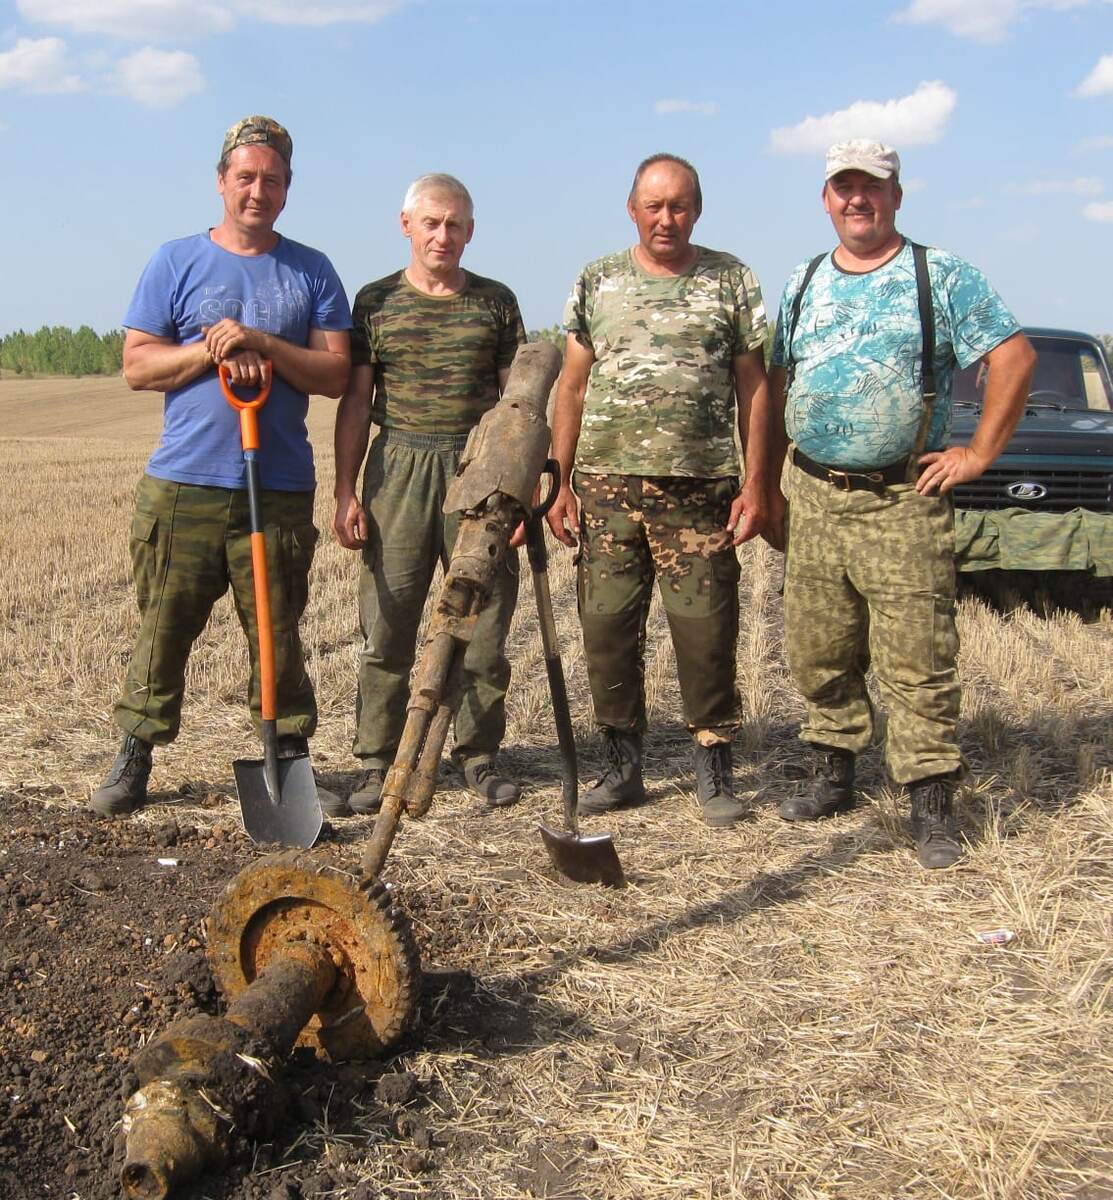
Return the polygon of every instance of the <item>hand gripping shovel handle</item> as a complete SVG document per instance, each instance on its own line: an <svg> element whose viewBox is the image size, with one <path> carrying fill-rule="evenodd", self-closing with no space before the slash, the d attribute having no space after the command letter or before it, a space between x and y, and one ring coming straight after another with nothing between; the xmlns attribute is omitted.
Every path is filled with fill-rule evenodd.
<svg viewBox="0 0 1113 1200"><path fill-rule="evenodd" d="M526 523L526 548L531 569L545 661L561 758L562 796L566 826L574 836L579 837L576 809L578 790L578 762L565 680L556 631L548 579L548 559L542 522L545 514L553 504L561 485L561 472L557 460L549 459L542 472L551 476L551 486L544 500L532 512Z"/></svg>
<svg viewBox="0 0 1113 1200"><path fill-rule="evenodd" d="M269 398L272 378L271 363L265 361L265 382L252 400L241 399L232 389L229 369L223 364L217 368L223 394L229 405L239 412L241 439L246 471L250 519L250 538L259 647L261 708L266 786L273 802L277 804L280 794L277 754L276 720L277 702L273 632L267 562L261 510L258 461L259 437L257 414Z"/></svg>

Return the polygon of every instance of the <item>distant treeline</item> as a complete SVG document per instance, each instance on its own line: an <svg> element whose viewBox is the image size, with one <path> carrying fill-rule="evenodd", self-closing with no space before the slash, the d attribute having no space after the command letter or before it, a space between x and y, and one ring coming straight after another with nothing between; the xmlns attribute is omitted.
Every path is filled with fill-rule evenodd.
<svg viewBox="0 0 1113 1200"><path fill-rule="evenodd" d="M0 338L0 368L27 375L108 375L121 372L124 332L115 329L99 336L90 326L84 325L75 331L63 326L43 327L33 334L21 330Z"/></svg>

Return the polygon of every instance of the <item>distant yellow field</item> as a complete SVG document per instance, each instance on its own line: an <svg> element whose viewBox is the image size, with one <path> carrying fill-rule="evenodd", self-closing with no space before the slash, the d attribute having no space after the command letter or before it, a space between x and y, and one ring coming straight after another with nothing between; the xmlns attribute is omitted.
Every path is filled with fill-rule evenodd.
<svg viewBox="0 0 1113 1200"><path fill-rule="evenodd" d="M0 436L12 438L29 437L87 437L155 446L162 424L162 396L156 393L131 391L121 377L69 379L57 378L23 380L9 376L0 380ZM308 423L311 438L318 452L331 441L336 402L316 396L311 402Z"/></svg>
<svg viewBox="0 0 1113 1200"><path fill-rule="evenodd" d="M523 996L551 1032L493 1060L465 1038L451 1054L416 1042L404 1059L408 1069L449 1082L464 1071L478 1101L453 1117L465 1129L435 1186L437 1197L500 1200L523 1194L511 1181L518 1147L559 1136L581 1157L581 1194L604 1200L1093 1200L1113 1194L1113 925L1113 621L998 613L973 600L960 605L965 691L961 736L974 770L962 796L970 853L955 871L931 874L916 868L905 829L907 804L886 781L876 752L863 758L861 780L870 802L842 817L801 829L777 820L776 804L800 783L799 700L785 667L779 590L781 559L763 545L744 547L739 679L747 713L736 748L736 785L753 803L754 819L717 832L700 824L671 651L659 603L650 612L646 675L651 726L647 739L648 805L585 822L588 832L611 831L633 884L619 896L558 881L547 869L535 825L559 820L559 766L530 587L524 586L508 649L514 667L505 758L527 789L518 807L486 814L449 780L426 820L405 823L387 867L399 898L420 893L427 935L451 964L470 970L492 1011L519 1014ZM0 786L64 805L80 805L112 759L118 736L110 715L136 626L127 547L133 490L160 427L159 397L131 394L120 380L1 380L0 388ZM156 755L152 787L180 818L241 837L229 763L254 745L243 698L246 657L241 630L226 598L194 649L181 739ZM330 538L333 403L315 399L310 420L320 476L316 514L322 533L303 632L322 717L312 756L330 787L350 789L355 669L360 640L355 603L356 561ZM583 668L570 554L553 547L552 585L585 781L598 760ZM456 935L463 905L484 915L471 940ZM1007 947L984 946L974 933L1004 927L1017 936ZM369 1157L368 1188L395 1193ZM164 820L165 804L135 819Z"/></svg>

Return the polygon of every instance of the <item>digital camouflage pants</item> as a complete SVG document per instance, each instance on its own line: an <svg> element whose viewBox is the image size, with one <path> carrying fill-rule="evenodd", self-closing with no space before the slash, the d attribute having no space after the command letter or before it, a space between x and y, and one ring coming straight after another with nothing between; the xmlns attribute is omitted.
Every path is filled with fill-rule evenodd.
<svg viewBox="0 0 1113 1200"><path fill-rule="evenodd" d="M867 490L848 491L788 467L789 518L784 597L786 649L792 674L808 705L801 736L804 741L861 752L871 743L875 722L866 686L866 673L872 664L888 713L887 763L898 784L963 769L956 733L960 704L955 613L954 525L951 498L919 495L911 484L893 485L878 493Z"/></svg>
<svg viewBox="0 0 1113 1200"><path fill-rule="evenodd" d="M672 637L685 720L693 734L712 730L725 739L741 720L741 706L736 684L735 650L738 631L738 561L726 524L739 481L735 478L706 479L577 473L573 484L581 504L581 546L578 561L578 597L587 669L596 719L601 726L630 731L645 729L644 656L646 625L653 584L657 578Z"/></svg>
<svg viewBox="0 0 1113 1200"><path fill-rule="evenodd" d="M458 531L460 517L442 513L442 506L466 441L466 435L421 434L382 429L372 443L364 473L363 500L370 527L359 580L359 605L364 644L360 658L354 754L370 766L391 766L404 725L419 624L437 564L447 566ZM505 697L512 669L503 649L518 595L518 555L511 550L500 570L492 600L480 615L465 656L461 702L455 718L455 757L463 761L494 758L506 731Z"/></svg>
<svg viewBox="0 0 1113 1200"><path fill-rule="evenodd" d="M250 710L257 727L260 720L260 690L247 491L176 483L145 476L138 485L130 549L141 624L121 696L113 713L120 728L156 745L172 742L179 730L186 664L193 644L204 627L215 603L231 586L236 610L250 646ZM298 626L308 598L308 575L318 535L312 519L313 492L262 491L262 503L276 662L278 735L313 735L318 715L312 685L305 667Z"/></svg>

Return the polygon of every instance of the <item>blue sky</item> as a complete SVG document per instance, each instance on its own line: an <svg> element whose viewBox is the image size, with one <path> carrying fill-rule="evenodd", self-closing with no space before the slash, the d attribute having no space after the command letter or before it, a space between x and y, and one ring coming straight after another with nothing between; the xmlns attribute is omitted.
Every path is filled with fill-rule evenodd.
<svg viewBox="0 0 1113 1200"><path fill-rule="evenodd" d="M279 230L328 253L349 291L404 264L409 254L396 218L409 179L425 171L449 171L465 180L476 199L477 229L464 264L514 287L530 328L556 323L572 281L584 262L632 241L624 201L634 166L643 156L663 149L689 157L701 171L706 205L695 240L736 254L756 269L771 308L794 264L833 243L819 199L823 147L840 136L878 136L899 148L906 191L899 227L916 239L956 251L982 267L1023 322L1113 331L1113 0L844 0L840 3L614 0L6 0L0 4L0 225L3 249L0 333L48 323L118 327L142 265L158 243L216 224L222 211L212 181L224 129L240 116L262 111L286 123L294 139L295 179Z"/></svg>

